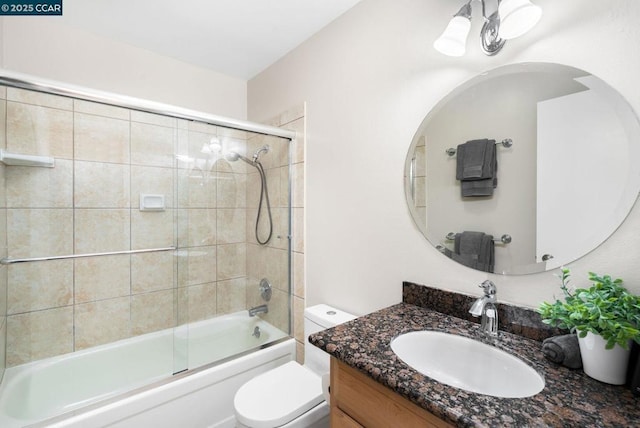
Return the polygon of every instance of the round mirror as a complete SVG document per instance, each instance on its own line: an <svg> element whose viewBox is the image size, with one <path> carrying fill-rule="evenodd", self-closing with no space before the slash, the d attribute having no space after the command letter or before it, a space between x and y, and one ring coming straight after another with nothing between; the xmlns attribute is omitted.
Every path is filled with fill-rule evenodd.
<svg viewBox="0 0 640 428"><path fill-rule="evenodd" d="M480 75L463 84L439 102L423 121L412 141L405 164L405 192L411 214L420 231L444 255L470 268L501 274L525 274L553 269L580 258L597 247L617 229L632 208L640 189L640 125L633 110L620 94L600 79L582 70L558 64L529 63L505 66Z"/></svg>

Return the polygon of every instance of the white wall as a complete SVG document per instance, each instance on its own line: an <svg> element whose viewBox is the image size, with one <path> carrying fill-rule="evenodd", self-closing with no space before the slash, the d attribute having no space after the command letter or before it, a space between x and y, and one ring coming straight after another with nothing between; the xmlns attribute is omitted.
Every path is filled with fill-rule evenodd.
<svg viewBox="0 0 640 428"><path fill-rule="evenodd" d="M25 17L10 16L0 18L0 67L42 78L174 105L212 114L246 120L246 98L247 84L245 80L228 76L166 57L135 47L57 23L55 17Z"/></svg>
<svg viewBox="0 0 640 428"><path fill-rule="evenodd" d="M461 58L443 57L430 46L460 5L448 0L365 0L290 54L249 82L249 120L261 120L302 101L307 101L306 253L307 305L324 302L361 314L401 301L401 281L406 280L447 289L478 294L477 284L488 277L497 284L500 300L534 307L560 290L553 272L524 276L502 276L485 274L462 267L440 255L424 238L413 224L404 200L403 171L406 152L414 134L426 114L449 91L480 72L506 64L529 61L556 62L580 68L604 79L626 97L635 110L640 112L640 50L636 49L640 38L640 3L636 0L562 0L535 0L545 11L541 22L530 34L509 42L495 58L482 55L477 42L482 21L477 3L466 56ZM591 271L622 277L630 289L640 294L640 269L637 262L640 251L640 210L637 206L616 234L596 250L571 265L576 283L586 283L586 272Z"/></svg>

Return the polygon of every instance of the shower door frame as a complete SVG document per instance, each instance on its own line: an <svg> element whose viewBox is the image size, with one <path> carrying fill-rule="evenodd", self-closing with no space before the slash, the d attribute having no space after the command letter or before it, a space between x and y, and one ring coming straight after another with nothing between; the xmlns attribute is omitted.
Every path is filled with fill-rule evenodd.
<svg viewBox="0 0 640 428"><path fill-rule="evenodd" d="M293 317L292 254L293 232L292 176L293 168L291 160L293 143L296 138L296 131L247 121L209 114L168 104L122 95L105 91L101 91L41 78L31 75L0 69L0 85L88 101L118 107L180 119L195 121L217 126L269 136L279 137L289 141L288 150L289 161L288 166L288 233L287 237L288 243L287 255L288 269L288 333L293 338ZM218 363L213 363L201 367L202 370ZM173 328L179 328L178 323ZM193 370L191 366L186 370ZM270 346L265 344L262 348ZM69 258L75 258L72 254Z"/></svg>

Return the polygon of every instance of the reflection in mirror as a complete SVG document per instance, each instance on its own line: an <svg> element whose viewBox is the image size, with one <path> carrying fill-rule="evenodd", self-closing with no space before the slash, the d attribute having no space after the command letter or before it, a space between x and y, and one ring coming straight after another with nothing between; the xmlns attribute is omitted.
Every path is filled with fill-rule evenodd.
<svg viewBox="0 0 640 428"><path fill-rule="evenodd" d="M436 105L423 121L412 141L405 165L405 191L412 218L425 237L445 255L462 264L476 269L503 274L525 274L553 269L582 257L606 240L624 220L635 202L640 186L640 126L635 113L620 94L600 79L582 70L557 64L528 63L505 66L476 77L457 88ZM478 186L479 175L466 173L486 167L493 146L496 162L494 189L485 193L462 192L464 182L472 181L471 186ZM480 146L464 144L487 139L498 143ZM513 145L499 144L510 139Z"/></svg>

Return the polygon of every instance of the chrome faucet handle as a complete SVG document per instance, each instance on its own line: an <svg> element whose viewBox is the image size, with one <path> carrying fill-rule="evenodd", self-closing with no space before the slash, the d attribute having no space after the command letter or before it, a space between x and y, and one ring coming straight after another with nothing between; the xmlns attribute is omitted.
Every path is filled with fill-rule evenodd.
<svg viewBox="0 0 640 428"><path fill-rule="evenodd" d="M478 285L478 287L482 288L484 291L485 296L494 298L497 293L497 288L493 282L489 280L485 280L485 281Z"/></svg>

